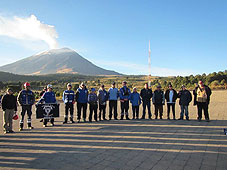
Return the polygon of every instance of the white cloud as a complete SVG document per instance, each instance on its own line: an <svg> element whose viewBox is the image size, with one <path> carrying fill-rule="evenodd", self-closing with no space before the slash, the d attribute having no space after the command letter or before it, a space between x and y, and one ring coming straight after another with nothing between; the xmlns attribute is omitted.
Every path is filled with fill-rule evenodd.
<svg viewBox="0 0 227 170"><path fill-rule="evenodd" d="M56 39L58 38L58 35L54 27L55 26L45 24L38 20L36 16L34 15L29 16L31 17L23 18L15 16L11 18L0 16L0 35L5 36L6 36L20 40L37 41L41 41L39 40L46 42L51 49L58 48L58 44Z"/></svg>
<svg viewBox="0 0 227 170"><path fill-rule="evenodd" d="M138 64L129 62L125 62L119 61L120 62L104 61L94 60L93 64L94 63L107 69L114 69L112 70L125 74L133 75L131 74L140 75L148 75L148 65L142 64ZM153 76L179 76L177 75L184 76L188 76L192 74L194 74L196 73L191 70L185 70L179 69L181 70L169 68L165 68L154 66L151 69L152 73L150 74Z"/></svg>

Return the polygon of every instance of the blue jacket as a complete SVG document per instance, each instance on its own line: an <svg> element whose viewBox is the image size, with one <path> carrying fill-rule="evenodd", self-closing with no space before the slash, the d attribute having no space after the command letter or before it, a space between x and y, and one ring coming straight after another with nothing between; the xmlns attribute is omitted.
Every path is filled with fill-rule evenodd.
<svg viewBox="0 0 227 170"><path fill-rule="evenodd" d="M30 90L23 90L19 93L18 98L18 100L21 106L22 105L33 105L35 101L35 97L34 93Z"/></svg>
<svg viewBox="0 0 227 170"><path fill-rule="evenodd" d="M107 100L108 100L108 94L106 90L104 89L105 90L99 89L98 92L98 98L99 104L104 105L105 105Z"/></svg>
<svg viewBox="0 0 227 170"><path fill-rule="evenodd" d="M109 88L108 93L109 100L118 100L119 94L119 92L117 88Z"/></svg>
<svg viewBox="0 0 227 170"><path fill-rule="evenodd" d="M88 96L88 103L93 105L97 105L98 103L98 99L97 94L93 93L90 93Z"/></svg>
<svg viewBox="0 0 227 170"><path fill-rule="evenodd" d="M88 92L87 88L83 89L82 88L78 88L76 94L76 101L79 103L87 103L88 101Z"/></svg>
<svg viewBox="0 0 227 170"><path fill-rule="evenodd" d="M132 106L139 106L141 104L141 100L140 95L137 91L136 93L134 92L132 93L131 93L130 97L130 101L132 104Z"/></svg>
<svg viewBox="0 0 227 170"><path fill-rule="evenodd" d="M131 92L129 88L125 86L121 88L120 91L119 96L120 94L120 100L129 99L130 97Z"/></svg>
<svg viewBox="0 0 227 170"><path fill-rule="evenodd" d="M63 93L63 100L65 104L68 103L73 103L75 100L75 94L73 90L65 90Z"/></svg>
<svg viewBox="0 0 227 170"><path fill-rule="evenodd" d="M52 92L47 92L49 91L45 92L41 98L38 103L43 102L45 102L45 104L50 104L57 103L55 95L55 93L51 91Z"/></svg>

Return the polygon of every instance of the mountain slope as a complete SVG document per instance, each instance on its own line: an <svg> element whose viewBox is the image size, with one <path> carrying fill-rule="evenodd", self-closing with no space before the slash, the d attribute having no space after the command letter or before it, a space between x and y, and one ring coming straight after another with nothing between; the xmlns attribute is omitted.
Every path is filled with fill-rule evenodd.
<svg viewBox="0 0 227 170"><path fill-rule="evenodd" d="M79 74L90 75L120 75L117 72L104 69L100 68L84 58L74 51L70 49L66 48L61 48L63 49L57 49L51 50L38 54L32 56L4 66L0 67L0 71L3 71L18 74L34 75L36 74L40 75L41 74L46 74L67 73Z"/></svg>

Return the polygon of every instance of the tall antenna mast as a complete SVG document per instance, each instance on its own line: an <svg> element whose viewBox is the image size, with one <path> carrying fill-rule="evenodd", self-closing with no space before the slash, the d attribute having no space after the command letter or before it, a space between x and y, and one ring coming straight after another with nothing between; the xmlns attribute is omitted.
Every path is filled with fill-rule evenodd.
<svg viewBox="0 0 227 170"><path fill-rule="evenodd" d="M148 64L148 80L149 84L148 84L150 88L151 86L151 54L150 43L150 39L149 41L149 51Z"/></svg>

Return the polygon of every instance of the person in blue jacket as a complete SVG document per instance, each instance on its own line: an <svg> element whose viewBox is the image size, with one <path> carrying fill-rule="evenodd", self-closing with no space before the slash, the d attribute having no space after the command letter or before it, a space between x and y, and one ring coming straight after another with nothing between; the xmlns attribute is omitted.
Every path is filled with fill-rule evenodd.
<svg viewBox="0 0 227 170"><path fill-rule="evenodd" d="M127 82L125 81L122 82L123 87L120 90L120 94L119 92L120 97L121 107L121 120L123 120L125 114L126 117L126 120L130 120L128 116L129 104L129 100L131 92L129 88L127 86Z"/></svg>
<svg viewBox="0 0 227 170"><path fill-rule="evenodd" d="M24 126L24 118L27 111L27 117L28 115L27 122L28 129L33 129L33 128L31 124L32 108L32 106L35 102L35 97L34 93L30 90L30 83L26 82L24 85L24 89L19 93L18 97L18 101L22 108L21 116L20 125L19 131L22 131Z"/></svg>
<svg viewBox="0 0 227 170"><path fill-rule="evenodd" d="M133 119L139 119L139 107L141 103L141 100L140 95L137 91L136 87L133 88L133 93L131 93L130 97L130 101L132 105L133 117Z"/></svg>
<svg viewBox="0 0 227 170"><path fill-rule="evenodd" d="M111 89L110 87L108 91L109 107L109 120L111 120L113 115L112 111L114 110L114 119L117 120L118 120L117 109L117 102L119 97L119 93L118 88L115 87L115 82L113 82L111 86Z"/></svg>
<svg viewBox="0 0 227 170"><path fill-rule="evenodd" d="M93 111L94 113L94 117L95 121L98 121L97 118L98 100L98 96L97 98L96 90L95 88L91 88L91 92L88 96L88 101L90 108L89 106L90 111L89 118L89 122L92 122Z"/></svg>
<svg viewBox="0 0 227 170"><path fill-rule="evenodd" d="M80 87L77 90L76 94L77 110L77 117L78 123L80 122L81 118L81 111L83 108L83 119L85 123L86 121L87 111L88 95L88 91L84 83L81 83Z"/></svg>
<svg viewBox="0 0 227 170"><path fill-rule="evenodd" d="M38 102L37 104L41 103L48 104L56 104L57 102L55 95L54 91L53 93L53 88L51 84L48 84L47 87L47 91L46 91ZM43 127L47 127L47 125L48 119L46 118L44 118L43 125ZM54 126L54 118L52 118L54 117L50 118L51 125Z"/></svg>
<svg viewBox="0 0 227 170"><path fill-rule="evenodd" d="M68 118L69 108L70 110L70 121L73 123L75 123L73 119L74 108L75 98L75 94L73 90L72 91L72 87L71 83L68 83L67 86L67 91L66 89L63 93L63 101L65 104L65 118L63 124L67 123L68 122Z"/></svg>

